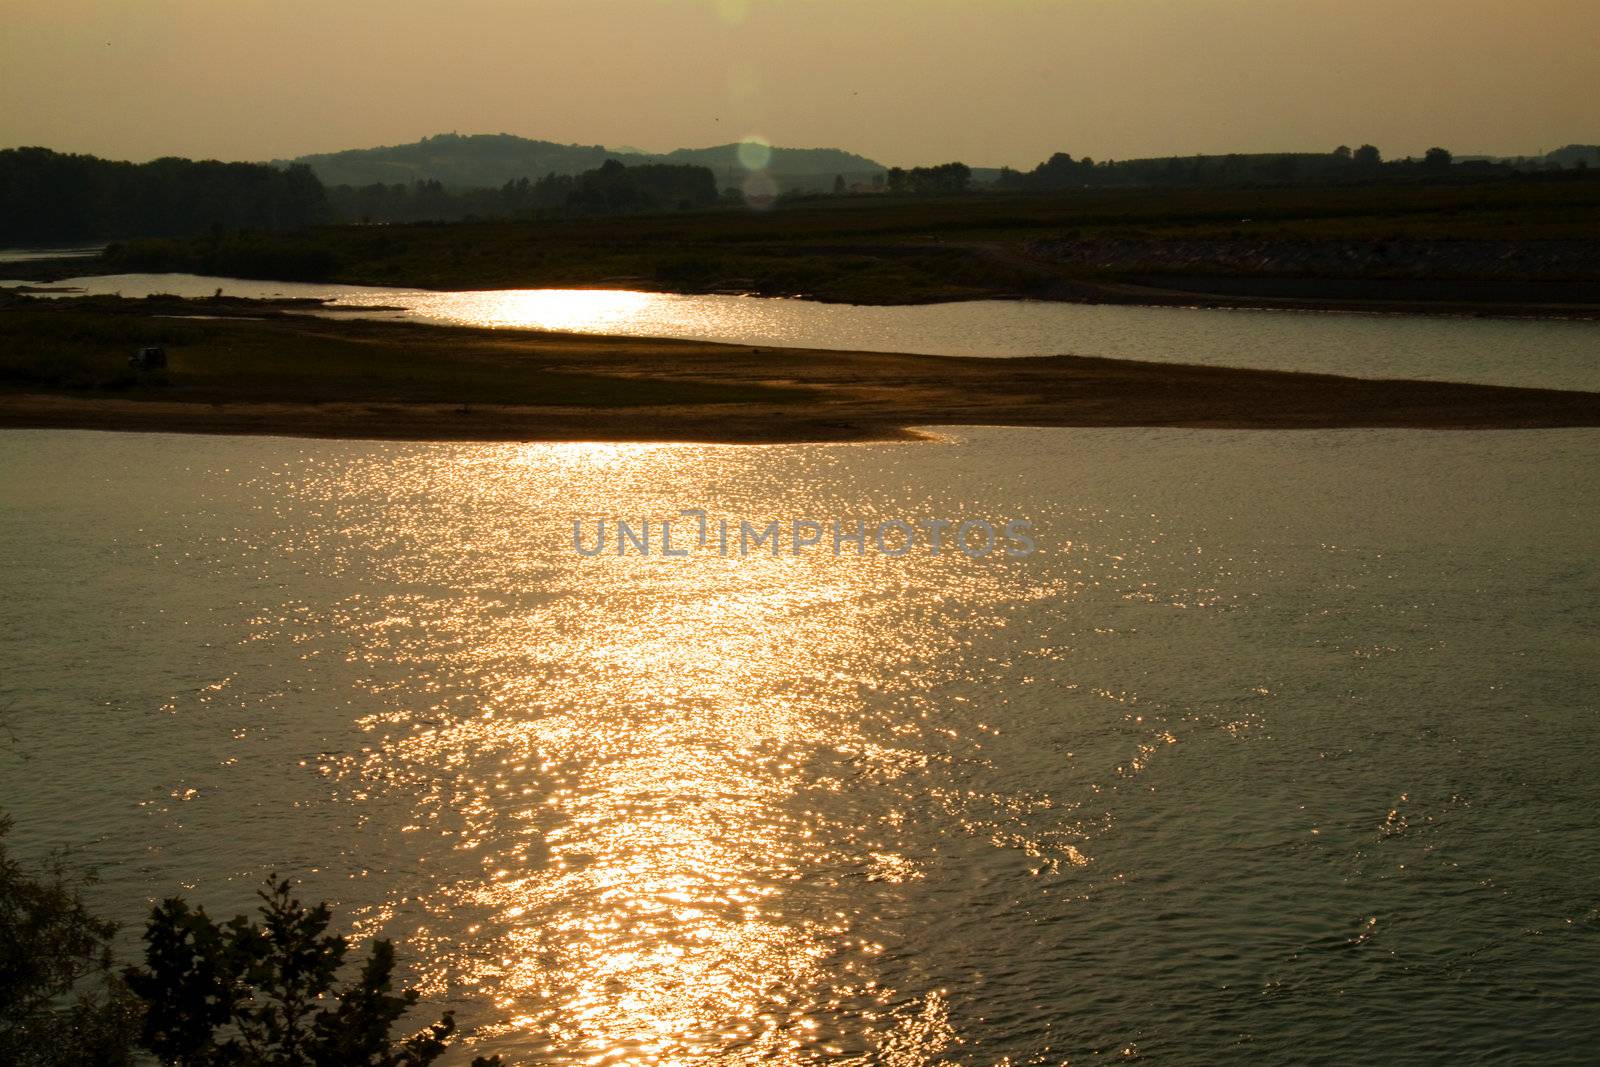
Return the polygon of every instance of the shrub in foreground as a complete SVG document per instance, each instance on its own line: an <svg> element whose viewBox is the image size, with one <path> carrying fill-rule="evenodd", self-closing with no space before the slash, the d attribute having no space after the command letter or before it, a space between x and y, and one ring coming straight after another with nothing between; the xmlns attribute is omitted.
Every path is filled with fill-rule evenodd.
<svg viewBox="0 0 1600 1067"><path fill-rule="evenodd" d="M415 990L393 991L394 950L390 941L376 940L358 975L339 989L334 988L349 945L345 938L327 933L332 913L326 902L309 908L293 898L289 882L272 880L261 896L259 923L240 915L222 924L178 898L166 900L154 910L146 931L146 967L127 969L126 983L146 1005L140 1044L167 1063L186 1067L422 1067L441 1056L456 1026L451 1013L404 1040L393 1040L390 1030L419 998ZM494 1067L500 1060L478 1057L473 1067Z"/></svg>
<svg viewBox="0 0 1600 1067"><path fill-rule="evenodd" d="M28 1067L62 1064L94 1064L114 1067L130 1063L132 1042L137 1028L138 1009L113 967L110 942L116 927L91 915L80 896L84 879L71 879L59 862L37 876L7 856L3 840L11 821L0 815L0 1063Z"/></svg>

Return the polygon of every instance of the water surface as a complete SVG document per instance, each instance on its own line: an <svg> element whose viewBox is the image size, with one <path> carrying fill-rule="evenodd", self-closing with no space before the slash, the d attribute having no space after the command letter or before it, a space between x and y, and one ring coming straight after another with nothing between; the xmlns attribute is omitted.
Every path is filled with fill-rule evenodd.
<svg viewBox="0 0 1600 1067"><path fill-rule="evenodd" d="M96 906L133 923L151 899L179 891L231 914L269 871L296 872L364 933L399 937L431 1010L454 1007L480 1050L534 1063L1082 1063L1142 1056L1160 1062L1584 1062L1600 1043L1599 736L1600 574L1592 562L1600 493L1595 430L1482 433L974 429L934 443L833 446L395 444L14 430L0 436L0 713L8 727L0 789L24 855L63 845L102 870ZM578 558L568 543L573 516L667 517L693 506L745 518L1031 517L1044 551L1027 559L790 557Z"/></svg>
<svg viewBox="0 0 1600 1067"><path fill-rule="evenodd" d="M85 258L98 255L104 251L105 245L88 246L75 245L52 248L0 248L0 264L16 264L29 263L40 260L67 258Z"/></svg>

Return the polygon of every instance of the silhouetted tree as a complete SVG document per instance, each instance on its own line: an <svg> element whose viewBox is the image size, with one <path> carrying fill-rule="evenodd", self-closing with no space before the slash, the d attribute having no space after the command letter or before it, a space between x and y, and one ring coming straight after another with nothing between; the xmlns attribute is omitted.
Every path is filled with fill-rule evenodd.
<svg viewBox="0 0 1600 1067"><path fill-rule="evenodd" d="M220 924L176 897L155 908L146 931L146 967L127 969L126 983L147 1005L140 1043L167 1064L188 1067L424 1067L442 1055L455 1026L452 1014L398 1043L390 1037L391 1028L419 998L415 990L392 992L394 953L391 942L378 939L355 981L336 991L335 982L349 945L345 938L326 934L332 912L325 902L309 909L293 898L288 881L271 881L261 896L259 924L242 915ZM479 1058L473 1067L490 1067L500 1060Z"/></svg>
<svg viewBox="0 0 1600 1067"><path fill-rule="evenodd" d="M1092 161L1075 161L1070 154L1057 152L1036 168L1032 175L1035 184L1047 188L1083 184L1093 165Z"/></svg>
<svg viewBox="0 0 1600 1067"><path fill-rule="evenodd" d="M1446 170L1452 165L1453 159L1452 153L1442 147L1434 147L1427 150L1423 160L1423 165L1430 170Z"/></svg>
<svg viewBox="0 0 1600 1067"><path fill-rule="evenodd" d="M1026 174L1004 168L995 183L1001 188L1028 190L1047 190L1092 187L1168 187L1297 182L1348 178L1354 161L1360 155L1345 145L1329 153L1289 153L1206 155L1158 157L1096 163L1090 156L1075 160L1069 153L1058 152Z"/></svg>
<svg viewBox="0 0 1600 1067"><path fill-rule="evenodd" d="M534 182L526 177L510 180L496 188L453 188L433 180L409 185L334 186L327 191L332 214L343 221L409 222L553 215L615 214L642 211L689 210L715 204L720 197L712 170L700 165L662 164L626 165L612 158L594 169L577 175L550 173Z"/></svg>
<svg viewBox="0 0 1600 1067"><path fill-rule="evenodd" d="M833 191L835 195L842 195L846 193L847 188L844 176L841 174L836 176L833 186Z"/></svg>
<svg viewBox="0 0 1600 1067"><path fill-rule="evenodd" d="M1370 144L1364 144L1353 153L1353 162L1364 168L1374 168L1382 162L1381 152L1374 146Z"/></svg>
<svg viewBox="0 0 1600 1067"><path fill-rule="evenodd" d="M965 163L953 162L932 167L917 167L905 172L900 168L892 168L889 173L889 186L891 191L919 195L942 195L965 192L970 184L971 170Z"/></svg>
<svg viewBox="0 0 1600 1067"><path fill-rule="evenodd" d="M117 927L90 914L81 898L81 878L74 882L59 863L33 876L8 856L3 843L11 821L0 815L0 1062L15 1067L63 1067L90 1064L111 1067L131 1063L132 1040L138 1026L138 1005L113 969L110 943Z"/></svg>

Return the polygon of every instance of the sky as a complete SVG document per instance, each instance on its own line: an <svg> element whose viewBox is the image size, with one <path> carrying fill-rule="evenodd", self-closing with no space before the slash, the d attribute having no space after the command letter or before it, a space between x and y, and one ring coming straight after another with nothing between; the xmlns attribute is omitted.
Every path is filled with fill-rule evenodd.
<svg viewBox="0 0 1600 1067"><path fill-rule="evenodd" d="M1394 158L1442 145L1460 154L1530 154L1572 143L1600 143L1600 0L695 0L0 0L0 148L28 144L135 161L164 156L257 160L412 141L433 133L510 133L546 140L662 151L759 137L788 147L841 147L895 166L963 160L973 165L1029 167L1058 150L1099 159L1216 152L1319 151L1371 142Z"/></svg>

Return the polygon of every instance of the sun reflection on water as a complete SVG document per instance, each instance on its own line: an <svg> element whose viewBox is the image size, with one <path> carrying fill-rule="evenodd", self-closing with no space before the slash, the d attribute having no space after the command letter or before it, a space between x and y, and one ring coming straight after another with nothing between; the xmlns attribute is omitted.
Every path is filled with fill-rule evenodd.
<svg viewBox="0 0 1600 1067"><path fill-rule="evenodd" d="M684 559L575 553L572 522L678 518L686 508L746 521L964 517L1009 499L983 476L943 490L921 472L954 446L732 446L575 443L393 447L326 468L299 492L320 504L284 551L350 568L359 590L326 609L287 608L278 636L324 629L318 643L339 638L362 688L359 746L320 757L336 808L361 812L362 853L388 896L362 913L360 931L398 937L426 963L421 986L432 1002L454 1007L474 1039L518 1062L648 1063L930 1063L962 1041L945 984L996 930L1029 922L1011 913L1021 892L1072 899L1123 877L1094 863L1115 793L1134 789L1179 737L1183 712L1142 699L1139 679L1083 673L1129 608L1225 609L1231 598L1188 568L1190 548L1159 538L1105 537L1109 512L1081 510L1037 558L979 561L960 556L719 555L713 548ZM1183 558L1182 585L1148 578L1150 554Z"/></svg>
<svg viewBox="0 0 1600 1067"><path fill-rule="evenodd" d="M572 517L606 513L623 499L639 514L674 514L686 486L717 492L723 448L576 444L484 447L401 474L391 492L418 505L409 523L375 532L393 548L398 585L469 584L511 594L501 607L453 594L421 597L375 618L361 638L369 650L426 668L445 653L452 673L473 680L453 707L367 721L384 739L337 771L349 784L406 781L416 789L415 846L472 854L482 870L441 887L426 904L442 925L479 915L472 938L433 944L450 973L441 985L491 996L498 1015L479 1034L520 1040L528 1051L582 1056L584 1062L672 1063L707 1053L738 1061L811 1053L863 1055L874 1039L842 1029L837 1017L853 1012L865 1026L892 1026L907 994L876 982L872 960L882 949L846 908L863 894L836 884L841 872L884 891L919 878L917 863L813 802L818 791L840 793L849 785L816 769L840 764L861 778L892 777L921 757L864 733L861 693L894 684L891 669L915 645L938 647L941 635L886 628L879 617L906 561L837 560L828 554L680 560L577 556L562 545ZM430 501L455 499L448 536L430 522ZM918 1000L894 1041L902 1048L925 1025ZM427 545L442 535L460 540L445 554ZM476 521L462 494L496 520ZM455 573L440 573L438 560L455 560Z"/></svg>
<svg viewBox="0 0 1600 1067"><path fill-rule="evenodd" d="M958 430L957 443L782 447L405 444L21 432L0 459L12 495L0 519L21 563L0 573L20 625L0 626L0 704L36 762L4 799L24 845L63 842L104 863L98 892L134 955L147 901L180 891L220 916L247 909L268 871L294 875L359 937L394 937L404 981L424 990L413 1021L453 1009L465 1040L443 1063L499 1052L511 1063L1063 1063L1140 1055L1226 1061L1245 1045L1276 1061L1315 1045L1357 1063L1420 1040L1492 1060L1505 1041L1491 1022L1468 1028L1486 995L1520 1002L1551 1048L1593 1047L1593 1025L1568 994L1593 957L1595 834L1571 813L1595 808L1592 649L1600 584L1592 566L1595 434L1452 435ZM571 551L571 519L671 517L687 506L749 519L1029 514L1041 536L1037 557L980 564L963 557L584 559ZM1459 523L1463 499L1496 504Z"/></svg>
<svg viewBox="0 0 1600 1067"><path fill-rule="evenodd" d="M630 327L663 298L657 294L612 289L539 289L430 294L418 294L413 300L416 309L425 315L436 315L445 320L480 326L534 328L545 330L593 333L631 333Z"/></svg>

